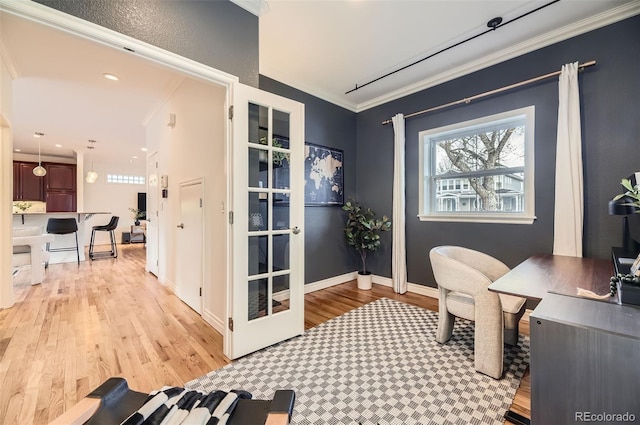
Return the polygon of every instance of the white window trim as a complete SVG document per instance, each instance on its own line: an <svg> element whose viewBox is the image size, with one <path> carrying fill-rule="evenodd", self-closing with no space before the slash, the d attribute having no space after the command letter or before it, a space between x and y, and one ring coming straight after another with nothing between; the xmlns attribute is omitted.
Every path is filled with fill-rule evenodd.
<svg viewBox="0 0 640 425"><path fill-rule="evenodd" d="M419 132L418 140L419 144L419 212L417 216L420 221L449 222L500 223L509 224L532 224L536 218L535 213L535 150L534 146L535 136L535 105L527 107L437 128ZM430 170L431 166L430 159L425 160L425 147L424 138L432 134L439 134L449 131L453 131L463 127L470 127L483 124L489 121L496 121L513 117L520 115L526 115L524 185L525 189L525 207L523 213L490 213L482 212L476 213L458 212L454 213L448 212L433 212L426 210L425 203L426 198L431 203L430 194L425 193L425 181L430 179Z"/></svg>

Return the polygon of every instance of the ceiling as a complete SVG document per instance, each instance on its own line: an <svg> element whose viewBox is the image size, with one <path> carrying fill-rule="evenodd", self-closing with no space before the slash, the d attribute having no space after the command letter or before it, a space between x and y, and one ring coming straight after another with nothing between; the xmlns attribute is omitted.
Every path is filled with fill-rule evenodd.
<svg viewBox="0 0 640 425"><path fill-rule="evenodd" d="M354 111L360 111L597 27L640 12L640 0L563 0L452 49L350 93L345 92L488 29L486 23L494 17L502 17L504 23L547 3L529 0L469 1L336 0L332 1L310 0L232 0L242 6L259 3L263 5L260 20L260 73ZM144 161L145 123L186 76L109 47L4 13L0 13L0 47L18 78L14 83L14 108L12 124L15 147L26 153L37 153L40 140L43 154L74 157L73 151L85 153L88 159ZM117 83L105 79L103 73L119 75ZM35 131L46 133L42 139L33 138ZM581 61L598 58L575 58Z"/></svg>
<svg viewBox="0 0 640 425"><path fill-rule="evenodd" d="M299 0L294 1L270 0L267 9L260 18L260 73L352 110L360 111L368 108L544 46L608 23L613 9L632 14L640 14L640 2L626 0L562 0L511 23L507 22L551 2L531 0L498 0L491 1L469 0L381 0L353 0L333 1ZM488 30L487 22L496 17L503 17L502 27L348 94L347 91L437 52L442 49ZM576 60L589 60L598 58L576 58Z"/></svg>

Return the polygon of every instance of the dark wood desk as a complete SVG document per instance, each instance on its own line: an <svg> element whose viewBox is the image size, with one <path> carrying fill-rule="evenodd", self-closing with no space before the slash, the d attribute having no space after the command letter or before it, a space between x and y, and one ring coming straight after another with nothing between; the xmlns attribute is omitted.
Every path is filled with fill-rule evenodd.
<svg viewBox="0 0 640 425"><path fill-rule="evenodd" d="M541 300L548 292L572 296L577 296L577 288L589 290L599 295L607 294L610 290L610 279L614 272L612 261L590 258L582 258L544 254L539 254L529 258L490 285L488 290L523 297L534 300ZM615 297L610 297L609 302L615 302Z"/></svg>
<svg viewBox="0 0 640 425"><path fill-rule="evenodd" d="M610 293L610 279L614 272L613 262L608 260L539 254L529 258L489 285L488 290L540 301L549 293L576 297L578 288L589 290L599 295ZM545 381L539 378L539 373L532 364L531 371L532 393L532 417L539 415L540 406L539 399L540 388L547 388ZM509 410L504 418L515 424L531 424L529 420ZM532 331L530 341L531 347L540 343ZM616 303L617 297L607 297L603 302ZM550 423L537 421L534 425ZM534 314L538 311L537 307Z"/></svg>

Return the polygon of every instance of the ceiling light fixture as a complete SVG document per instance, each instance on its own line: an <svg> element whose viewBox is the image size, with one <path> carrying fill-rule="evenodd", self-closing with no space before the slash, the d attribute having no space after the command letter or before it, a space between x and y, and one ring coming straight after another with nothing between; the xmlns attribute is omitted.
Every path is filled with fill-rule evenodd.
<svg viewBox="0 0 640 425"><path fill-rule="evenodd" d="M91 143L96 143L96 140L92 139L88 139L88 142Z"/></svg>
<svg viewBox="0 0 640 425"><path fill-rule="evenodd" d="M141 151L146 152L147 152L147 148L146 147L142 147L141 150Z"/></svg>
<svg viewBox="0 0 640 425"><path fill-rule="evenodd" d="M91 184L96 182L98 178L98 174L94 170L94 164L92 160L91 165L91 171L87 172L87 174L85 180L87 183ZM94 149L94 146L87 146L87 149L91 150ZM94 143L95 143L95 140L90 139L89 142Z"/></svg>
<svg viewBox="0 0 640 425"><path fill-rule="evenodd" d="M17 152L21 152L21 149L17 148L15 148L14 151Z"/></svg>
<svg viewBox="0 0 640 425"><path fill-rule="evenodd" d="M42 177L46 175L47 171L46 170L41 164L41 143L39 139L38 144L38 151L39 165L33 169L33 174L38 177ZM43 136L45 134L36 132L34 136L39 138Z"/></svg>
<svg viewBox="0 0 640 425"><path fill-rule="evenodd" d="M107 79L111 80L112 81L118 81L119 79L119 77L113 74L108 73L104 73L103 76Z"/></svg>
<svg viewBox="0 0 640 425"><path fill-rule="evenodd" d="M44 137L44 133L40 132L35 132L33 136L33 137L38 138L42 137L43 135Z"/></svg>
<svg viewBox="0 0 640 425"><path fill-rule="evenodd" d="M55 147L60 148L63 146L60 144L55 144Z"/></svg>

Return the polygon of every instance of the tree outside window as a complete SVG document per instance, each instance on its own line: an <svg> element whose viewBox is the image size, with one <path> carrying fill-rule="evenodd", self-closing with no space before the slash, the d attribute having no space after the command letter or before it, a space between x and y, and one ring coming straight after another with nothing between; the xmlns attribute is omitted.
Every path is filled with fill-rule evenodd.
<svg viewBox="0 0 640 425"><path fill-rule="evenodd" d="M453 217L457 216L474 221L474 216L498 216L508 222L515 216L533 221L533 106L496 115L420 133L422 168L425 172L421 188L420 219Z"/></svg>

